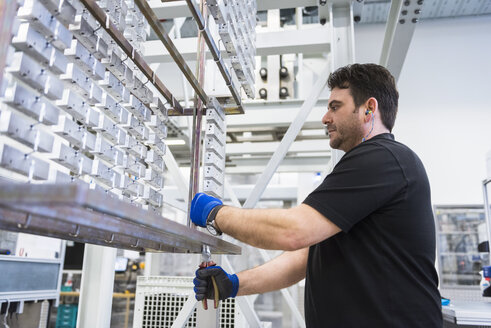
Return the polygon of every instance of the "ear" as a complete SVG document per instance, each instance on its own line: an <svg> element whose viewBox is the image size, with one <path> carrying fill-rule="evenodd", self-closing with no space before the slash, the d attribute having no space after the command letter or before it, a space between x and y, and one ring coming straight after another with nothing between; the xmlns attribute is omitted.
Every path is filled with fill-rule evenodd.
<svg viewBox="0 0 491 328"><path fill-rule="evenodd" d="M378 102L376 98L372 97L371 97L365 102L364 106L366 115L365 116L365 121L367 122L371 120L372 119L372 115L375 115L378 111Z"/></svg>

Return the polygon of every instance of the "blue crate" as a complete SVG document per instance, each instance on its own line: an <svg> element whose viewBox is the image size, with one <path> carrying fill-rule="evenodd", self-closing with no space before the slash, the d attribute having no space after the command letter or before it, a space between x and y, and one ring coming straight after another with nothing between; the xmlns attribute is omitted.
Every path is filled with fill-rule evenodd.
<svg viewBox="0 0 491 328"><path fill-rule="evenodd" d="M56 324L56 328L76 328L76 324L78 308L78 305L74 304L63 304L58 307L58 308Z"/></svg>

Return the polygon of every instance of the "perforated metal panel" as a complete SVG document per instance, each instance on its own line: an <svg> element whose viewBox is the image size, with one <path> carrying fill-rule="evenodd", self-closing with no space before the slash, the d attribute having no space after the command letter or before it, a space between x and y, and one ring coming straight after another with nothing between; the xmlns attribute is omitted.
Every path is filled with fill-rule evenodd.
<svg viewBox="0 0 491 328"><path fill-rule="evenodd" d="M170 328L189 297L194 297L192 277L170 277L138 277L135 304L135 315L133 323L133 328ZM245 326L234 299L228 299L220 302L219 314L220 318L220 328L240 328ZM199 324L197 321L196 308L189 318L186 328L199 328Z"/></svg>
<svg viewBox="0 0 491 328"><path fill-rule="evenodd" d="M152 294L144 296L143 313L143 317L142 328L170 328L175 319L184 305L189 296L190 295L180 295L169 293L161 293L159 294ZM188 321L187 328L193 328L197 327L196 322L196 310L194 310Z"/></svg>

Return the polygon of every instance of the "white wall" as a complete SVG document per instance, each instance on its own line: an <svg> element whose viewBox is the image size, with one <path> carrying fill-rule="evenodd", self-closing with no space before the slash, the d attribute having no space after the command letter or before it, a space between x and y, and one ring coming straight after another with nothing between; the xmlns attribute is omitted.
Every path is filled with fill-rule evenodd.
<svg viewBox="0 0 491 328"><path fill-rule="evenodd" d="M491 148L491 16L476 17L432 20L418 23L398 83L400 97L399 112L394 131L396 139L408 145L420 156L427 170L432 188L433 204L477 204L483 202L481 184L486 175L486 154ZM356 62L378 62L382 47L385 25L357 25L355 29Z"/></svg>

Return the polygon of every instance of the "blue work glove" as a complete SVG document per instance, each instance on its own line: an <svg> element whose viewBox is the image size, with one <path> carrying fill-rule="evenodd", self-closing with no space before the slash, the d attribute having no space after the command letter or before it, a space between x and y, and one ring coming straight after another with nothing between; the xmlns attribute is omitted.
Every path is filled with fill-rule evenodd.
<svg viewBox="0 0 491 328"><path fill-rule="evenodd" d="M222 201L219 199L208 195L204 193L197 193L193 199L191 205L191 209L190 216L193 223L201 227L206 227L208 217L210 213L216 206L223 205Z"/></svg>
<svg viewBox="0 0 491 328"><path fill-rule="evenodd" d="M236 274L231 275L226 272L219 266L212 266L196 270L196 276L193 281L194 285L195 296L198 301L205 299L214 299L214 295L215 293L213 283L211 277L215 277L215 281L217 285L220 300L224 300L230 297L236 297L239 287L239 281Z"/></svg>

